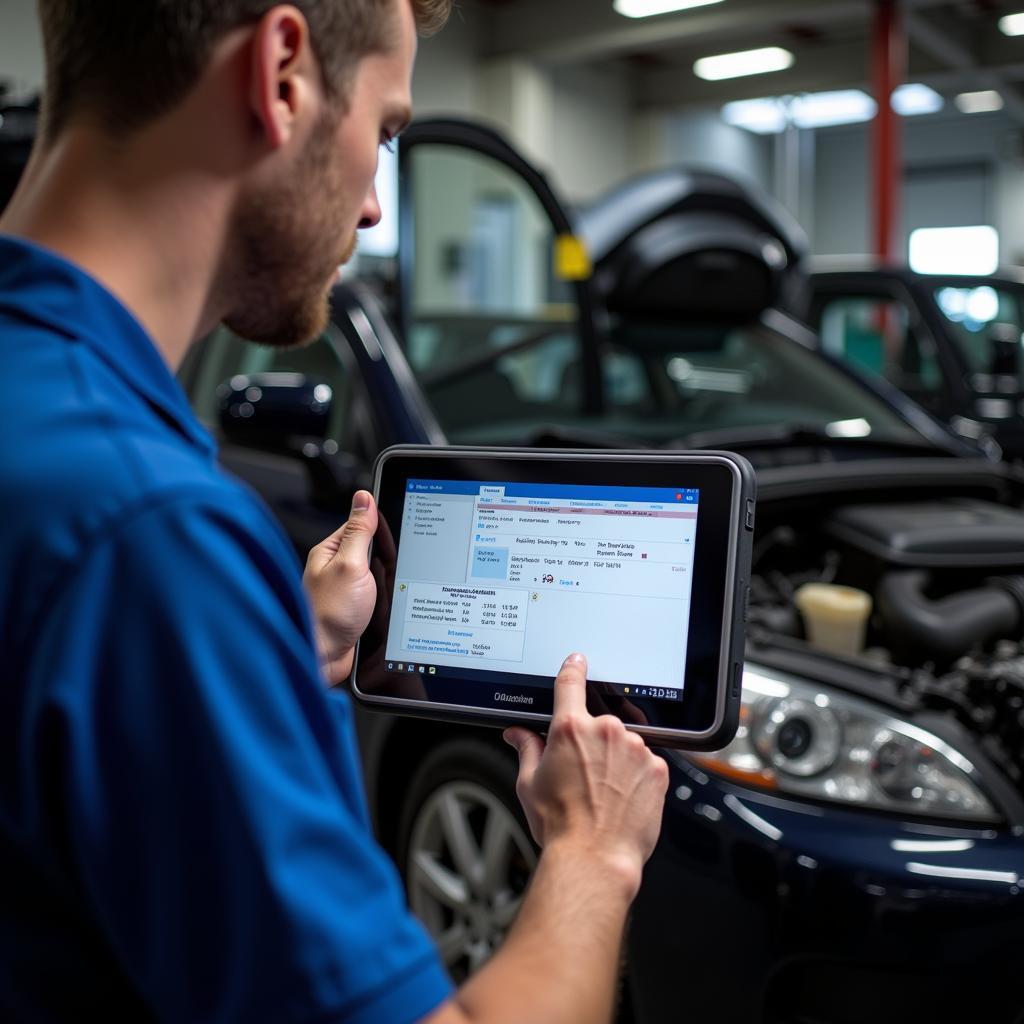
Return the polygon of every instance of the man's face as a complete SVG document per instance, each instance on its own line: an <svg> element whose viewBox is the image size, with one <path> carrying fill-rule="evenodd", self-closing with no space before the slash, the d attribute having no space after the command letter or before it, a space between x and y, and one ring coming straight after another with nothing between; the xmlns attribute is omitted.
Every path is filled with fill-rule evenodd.
<svg viewBox="0 0 1024 1024"><path fill-rule="evenodd" d="M373 185L380 146L398 134L411 115L410 84L416 46L415 28L410 5L404 0L394 3L393 47L386 52L362 58L349 85L345 110L326 103L301 152L278 182L249 190L240 198L233 234L241 265L230 286L235 308L224 321L231 330L252 341L284 347L301 344L317 337L325 328L328 316L327 298L340 266L350 258L355 248L357 229L378 223L381 215Z"/></svg>

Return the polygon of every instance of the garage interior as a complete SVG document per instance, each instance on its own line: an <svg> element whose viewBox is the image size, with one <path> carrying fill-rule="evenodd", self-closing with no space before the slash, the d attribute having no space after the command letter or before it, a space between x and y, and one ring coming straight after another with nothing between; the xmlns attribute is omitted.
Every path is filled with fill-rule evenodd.
<svg viewBox="0 0 1024 1024"><path fill-rule="evenodd" d="M366 231L332 298L330 327L307 349L254 348L222 327L199 342L177 375L196 415L220 443L223 463L263 495L301 558L345 513L383 448L400 443L620 450L737 450L759 477L739 733L724 750L667 754L671 775L665 826L628 924L615 1024L789 1024L1024 1023L1024 185L1024 0L459 0L444 30L420 42L412 86L414 122L376 171L382 221ZM360 737L373 825L456 983L473 975L500 949L539 854L515 800L512 754L481 729L378 716ZM0 0L0 167L19 167L35 132L44 63L34 0ZM505 837L498 878L483 892L452 840L456 818L484 856L489 823Z"/></svg>

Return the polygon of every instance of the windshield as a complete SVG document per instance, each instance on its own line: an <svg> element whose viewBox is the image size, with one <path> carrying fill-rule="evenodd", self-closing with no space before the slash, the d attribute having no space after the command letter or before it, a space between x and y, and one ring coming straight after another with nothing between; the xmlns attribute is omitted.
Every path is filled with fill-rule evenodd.
<svg viewBox="0 0 1024 1024"><path fill-rule="evenodd" d="M923 437L882 402L828 362L765 325L701 327L619 321L601 357L606 410L600 418L583 416L583 384L579 344L563 321L511 330L506 319L489 332L479 318L473 319L473 356L446 360L436 338L460 333L457 323L422 325L410 340L410 358L449 438L455 443L517 443L549 428L603 433L626 442L656 447L696 433L735 430L754 435L762 428L769 437L780 428L806 430L837 438L869 438L878 442L924 443Z"/></svg>

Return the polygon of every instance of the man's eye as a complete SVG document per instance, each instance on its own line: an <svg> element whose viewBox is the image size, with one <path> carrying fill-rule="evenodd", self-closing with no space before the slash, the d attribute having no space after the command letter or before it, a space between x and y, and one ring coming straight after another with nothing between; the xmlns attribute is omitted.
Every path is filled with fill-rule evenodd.
<svg viewBox="0 0 1024 1024"><path fill-rule="evenodd" d="M390 153L394 153L394 138L385 134L381 139L380 145L387 151Z"/></svg>

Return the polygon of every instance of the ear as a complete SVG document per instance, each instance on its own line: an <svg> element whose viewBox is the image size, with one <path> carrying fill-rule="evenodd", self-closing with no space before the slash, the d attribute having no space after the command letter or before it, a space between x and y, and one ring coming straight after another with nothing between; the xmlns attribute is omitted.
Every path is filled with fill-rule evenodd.
<svg viewBox="0 0 1024 1024"><path fill-rule="evenodd" d="M249 104L267 144L274 149L284 146L293 135L298 124L311 113L314 101L317 65L311 50L308 26L304 15L292 5L280 5L270 9L257 23L250 44L249 83Z"/></svg>

